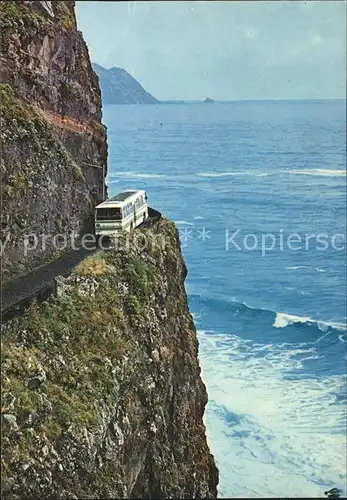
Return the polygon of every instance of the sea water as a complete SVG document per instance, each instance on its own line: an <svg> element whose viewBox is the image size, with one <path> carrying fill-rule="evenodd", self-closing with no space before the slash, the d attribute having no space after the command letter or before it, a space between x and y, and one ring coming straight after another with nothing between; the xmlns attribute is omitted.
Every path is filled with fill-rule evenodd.
<svg viewBox="0 0 347 500"><path fill-rule="evenodd" d="M254 496L322 496L328 487L339 487L346 494L346 285L345 251L346 199L345 101L250 101L207 104L105 106L104 121L108 127L109 157L108 185L110 196L125 188L145 188L148 192L150 205L173 219L180 231L182 250L189 269L186 285L190 307L198 329L201 366L209 397L205 420L209 443L220 471L219 497Z"/></svg>

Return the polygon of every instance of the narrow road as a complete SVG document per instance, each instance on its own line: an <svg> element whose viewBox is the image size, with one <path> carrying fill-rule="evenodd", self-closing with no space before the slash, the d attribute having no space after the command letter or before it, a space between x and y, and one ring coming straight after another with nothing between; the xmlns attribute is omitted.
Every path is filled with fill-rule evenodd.
<svg viewBox="0 0 347 500"><path fill-rule="evenodd" d="M55 287L54 277L61 276L67 277L77 265L87 257L101 250L97 246L91 249L83 248L76 250L72 250L63 255L58 259L30 272L26 275L13 280L3 286L1 296L1 323L4 323L13 317L22 314L26 306L36 297L40 300L44 300L54 291ZM161 213L149 207L149 218L137 228L149 228L161 218Z"/></svg>
<svg viewBox="0 0 347 500"><path fill-rule="evenodd" d="M69 130L75 132L81 133L98 136L102 137L96 132L92 122L88 124L77 120L68 116L63 116L53 112L46 110L38 109L39 113L50 123L61 128Z"/></svg>

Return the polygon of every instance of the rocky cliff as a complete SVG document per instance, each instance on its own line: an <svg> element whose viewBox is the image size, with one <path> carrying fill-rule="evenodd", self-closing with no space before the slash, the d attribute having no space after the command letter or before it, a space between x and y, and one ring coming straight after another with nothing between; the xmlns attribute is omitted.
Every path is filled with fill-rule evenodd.
<svg viewBox="0 0 347 500"><path fill-rule="evenodd" d="M1 30L0 74L1 78L1 183L2 189L1 242L5 249L2 255L2 279L7 280L56 257L60 252L52 239L57 235L67 235L74 232L81 233L94 205L103 198L103 178L106 173L107 152L106 131L101 122L101 97L97 76L92 69L87 48L81 34L77 29L73 2L28 1L0 2ZM25 255L24 240L29 237L38 241L37 250Z"/></svg>
<svg viewBox="0 0 347 500"><path fill-rule="evenodd" d="M154 104L158 103L157 99L155 98L143 88L141 84L126 71L118 67L114 67L107 69L93 62L93 68L99 77L102 94L102 99L104 104Z"/></svg>
<svg viewBox="0 0 347 500"><path fill-rule="evenodd" d="M3 331L2 360L2 490L5 498L215 498L218 479L218 472L206 442L203 414L207 399L205 387L200 377L196 331L187 304L184 283L187 271L181 254L177 232L172 222L163 219L153 228L120 237L116 251L101 252L83 261L68 278L62 280L56 296L46 302L33 304L25 316L8 322Z"/></svg>
<svg viewBox="0 0 347 500"><path fill-rule="evenodd" d="M186 271L175 226L169 220L163 219L151 227L120 236L116 250L93 253L79 264L68 278L60 278L55 295L43 302L33 302L25 314L2 324L1 369L1 489L3 498L209 498L217 497L218 472L207 445L203 416L207 395L200 373L196 332L188 307L184 286ZM97 77L92 69L86 45L76 27L73 2L25 2L1 2L1 113L2 279L9 279L59 256L58 239L76 231L83 232L95 205L101 198L107 157L106 131L101 122L101 100ZM23 245L26 240L37 243L36 250L26 253ZM102 165L104 169L88 168L90 164Z"/></svg>

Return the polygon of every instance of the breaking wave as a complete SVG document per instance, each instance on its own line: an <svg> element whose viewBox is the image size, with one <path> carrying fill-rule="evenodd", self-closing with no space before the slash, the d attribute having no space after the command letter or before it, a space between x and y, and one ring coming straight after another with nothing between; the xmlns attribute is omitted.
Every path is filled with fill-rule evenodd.
<svg viewBox="0 0 347 500"><path fill-rule="evenodd" d="M277 328L283 328L296 323L309 324L313 324L317 326L321 331L326 332L329 328L334 329L340 331L346 331L347 329L346 324L333 322L329 322L317 320L315 320L309 317L305 317L293 315L285 313L279 313L276 313L276 317L273 326Z"/></svg>
<svg viewBox="0 0 347 500"><path fill-rule="evenodd" d="M203 378L208 380L209 396L206 419L208 437L220 469L219 497L278 497L321 497L324 490L336 486L345 490L346 479L345 430L346 415L345 398L345 377L341 375L330 375L322 377L294 376L299 368L303 368L307 362L322 361L315 345L260 343L229 333L218 333L211 331L199 331L200 356L202 360Z"/></svg>
<svg viewBox="0 0 347 500"><path fill-rule="evenodd" d="M242 316L244 320L248 318L254 321L263 321L264 325L277 328L295 327L296 325L301 327L314 328L324 333L331 331L340 332L347 332L347 327L346 323L328 321L321 319L315 319L308 316L304 316L296 315L284 312L279 312L268 309L252 307L244 302L240 302L235 298L228 299L224 298L207 298L199 294L188 294L192 304L193 308L200 307L208 314L213 311L217 314L228 314L229 321L234 318Z"/></svg>

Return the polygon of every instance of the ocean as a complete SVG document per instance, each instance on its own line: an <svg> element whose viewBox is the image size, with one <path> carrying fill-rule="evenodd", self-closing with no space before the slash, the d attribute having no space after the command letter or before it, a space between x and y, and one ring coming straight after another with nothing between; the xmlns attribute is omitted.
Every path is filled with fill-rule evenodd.
<svg viewBox="0 0 347 500"><path fill-rule="evenodd" d="M213 104L194 103L181 104L110 106L104 107L104 122L108 126L109 160L108 184L110 195L126 188L146 188L150 205L175 221L179 229L183 253L189 269L186 285L190 306L198 331L202 372L209 396L205 419L209 444L220 469L219 497L284 497L323 496L326 489L338 486L346 496L346 249L346 145L345 101L245 101Z"/></svg>

